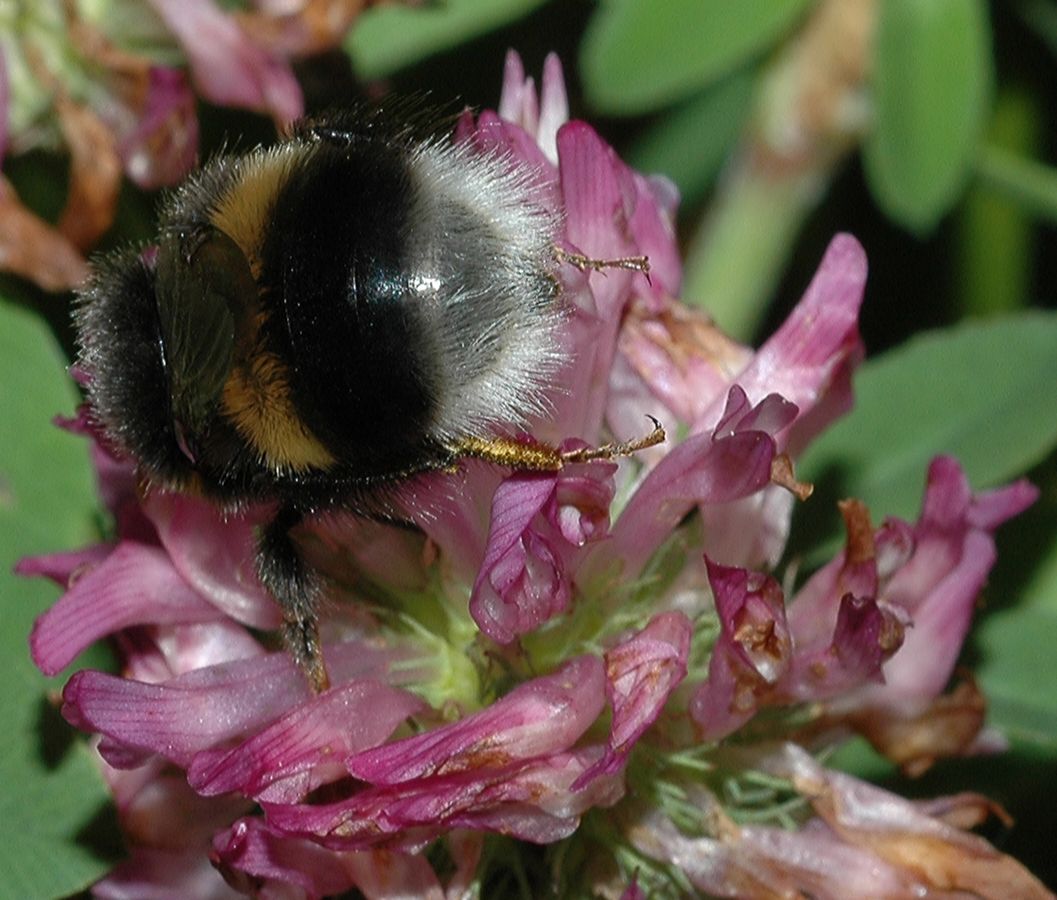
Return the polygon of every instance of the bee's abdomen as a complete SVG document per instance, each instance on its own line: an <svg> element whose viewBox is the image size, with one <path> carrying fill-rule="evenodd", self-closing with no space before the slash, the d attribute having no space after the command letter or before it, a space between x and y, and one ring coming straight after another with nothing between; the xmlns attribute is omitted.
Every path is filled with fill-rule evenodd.
<svg viewBox="0 0 1057 900"><path fill-rule="evenodd" d="M267 314L266 339L289 368L287 376L293 404L307 426L336 458L371 475L413 465L415 449L421 447L433 416L437 389L430 373L435 369L407 269L409 185L404 158L371 145L323 146L315 148L315 160L292 177L276 200L271 230L264 246L263 276Z"/></svg>

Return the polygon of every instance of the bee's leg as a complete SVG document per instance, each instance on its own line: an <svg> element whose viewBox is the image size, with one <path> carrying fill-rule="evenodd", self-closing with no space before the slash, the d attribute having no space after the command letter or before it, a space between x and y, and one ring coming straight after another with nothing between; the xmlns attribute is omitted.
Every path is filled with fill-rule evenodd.
<svg viewBox="0 0 1057 900"><path fill-rule="evenodd" d="M487 438L465 438L452 448L457 457L469 457L478 458L516 470L529 471L556 471L571 463L587 462L593 460L609 460L632 455L642 450L665 441L666 435L664 429L658 420L649 415L654 427L651 432L643 437L629 441L608 443L597 447L586 447L574 450L563 450L544 443L526 442L501 437Z"/></svg>
<svg viewBox="0 0 1057 900"><path fill-rule="evenodd" d="M566 451L562 453L563 462L569 463L584 462L597 459L610 460L621 457L630 456L640 451L663 443L666 439L666 432L659 420L649 414L648 417L654 426L650 433L640 438L619 442L612 442L596 447L587 447L577 450Z"/></svg>
<svg viewBox="0 0 1057 900"><path fill-rule="evenodd" d="M319 634L318 611L323 592L322 578L306 565L292 539L290 532L301 520L301 512L285 506L259 535L256 561L258 573L262 582L283 609L284 621L281 631L284 644L298 666L305 674L315 692L319 693L329 688L329 680L324 664Z"/></svg>
<svg viewBox="0 0 1057 900"><path fill-rule="evenodd" d="M494 437L484 438L470 437L461 440L451 448L456 459L463 457L477 458L515 470L532 471L558 471L564 466L561 450L544 443L521 441L503 437Z"/></svg>
<svg viewBox="0 0 1057 900"><path fill-rule="evenodd" d="M591 258L581 254L568 251L555 244L554 251L558 262L567 262L581 271L596 271L601 272L609 268L621 269L639 272L649 281L650 266L648 257L642 256L623 257L611 259L599 259Z"/></svg>

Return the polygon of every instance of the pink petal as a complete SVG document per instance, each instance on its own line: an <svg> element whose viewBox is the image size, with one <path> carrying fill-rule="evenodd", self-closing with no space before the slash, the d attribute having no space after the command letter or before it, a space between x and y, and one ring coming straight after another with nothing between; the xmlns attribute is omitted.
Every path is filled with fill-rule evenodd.
<svg viewBox="0 0 1057 900"><path fill-rule="evenodd" d="M557 133L560 128L569 119L569 105L560 58L553 51L545 57L541 87L539 107L539 123L535 136L540 147L552 164L558 164Z"/></svg>
<svg viewBox="0 0 1057 900"><path fill-rule="evenodd" d="M604 756L577 779L572 788L578 790L600 775L614 773L621 769L634 744L659 716L671 693L686 677L692 627L688 618L681 612L667 612L655 616L646 627L605 654L606 674L606 694L614 713Z"/></svg>
<svg viewBox="0 0 1057 900"><path fill-rule="evenodd" d="M540 436L554 440L575 437L590 443L597 443L601 440L619 325L618 318L604 319L595 312L599 303L622 307L628 298L615 295L628 290L627 273L617 275L618 281L606 281L601 289L616 291L614 296L596 294L590 287L588 276L574 270L568 274L563 270L560 274L564 294L570 307L565 329L559 335L561 357L573 361L560 372L561 392L550 397L553 410L546 427L557 431L553 434ZM655 408L651 405L633 410L636 417L629 435L637 435L647 421L645 416Z"/></svg>
<svg viewBox="0 0 1057 900"><path fill-rule="evenodd" d="M337 513L324 516L303 526L303 533L312 535L300 545L308 563L338 584L350 584L360 579L384 585L393 592L422 591L428 588L431 575L425 537L420 533L370 520L350 514Z"/></svg>
<svg viewBox="0 0 1057 900"><path fill-rule="evenodd" d="M143 502L143 508L155 526L162 543L180 574L203 596L228 615L244 624L267 630L278 628L282 619L278 606L260 583L255 571L255 530L263 521L262 513L225 516L214 506L199 498L159 491L149 494Z"/></svg>
<svg viewBox="0 0 1057 900"><path fill-rule="evenodd" d="M520 57L514 50L508 50L505 61L503 84L497 110L499 118L518 125L528 133L534 136L538 126L538 104L533 79L525 77L524 67Z"/></svg>
<svg viewBox="0 0 1057 900"><path fill-rule="evenodd" d="M722 504L704 504L698 507L704 537L702 548L707 556L728 565L734 565L745 568L770 570L776 566L784 553L789 533L793 509L797 499L787 488L772 483L753 495Z"/></svg>
<svg viewBox="0 0 1057 900"><path fill-rule="evenodd" d="M571 121L559 130L557 140L560 179L566 219L566 239L578 251L592 258L610 259L638 255L638 249L633 242L630 223L635 211L638 193L633 174L589 125L580 121ZM619 316L630 297L629 284L644 277L617 269L593 274L589 278L597 312L603 321L612 322Z"/></svg>
<svg viewBox="0 0 1057 900"><path fill-rule="evenodd" d="M130 858L119 863L107 876L92 886L92 896L101 900L172 900L177 897L192 898L199 900L240 900L244 895L230 887L221 875L210 863L208 856L200 849L172 850L147 847L136 847L132 851Z"/></svg>
<svg viewBox="0 0 1057 900"><path fill-rule="evenodd" d="M840 602L837 619L831 641L824 647L797 647L793 667L784 689L785 695L804 701L825 699L853 689L868 681L883 681L881 665L898 650L903 640L904 629L893 614L881 608L872 597L857 598L847 593Z"/></svg>
<svg viewBox="0 0 1057 900"><path fill-rule="evenodd" d="M246 814L252 809L252 803L241 797L229 797L216 800L199 796L188 785L182 774L165 765L147 765L141 771L148 773L135 785L114 784L122 775L129 779L139 777L139 771L124 772L108 769L108 779L113 787L123 831L131 844L178 850L191 847L200 853L204 852L216 830L225 826L236 817Z"/></svg>
<svg viewBox="0 0 1057 900"><path fill-rule="evenodd" d="M98 566L115 548L110 544L95 544L80 550L63 552L22 558L14 567L15 573L27 577L46 577L66 590L82 575Z"/></svg>
<svg viewBox="0 0 1057 900"><path fill-rule="evenodd" d="M809 799L817 814L847 845L865 849L886 863L918 875L926 887L968 896L993 897L1053 898L1052 894L1016 861L998 851L982 838L929 813L951 811L960 805L981 806L977 797L948 798L948 803L935 803L919 807L910 801L845 774L824 769L806 751L794 744L785 744L780 751L763 762L766 770L792 781L796 789ZM973 809L973 821L979 821L978 810ZM918 890L913 895L922 897L927 891Z"/></svg>
<svg viewBox="0 0 1057 900"><path fill-rule="evenodd" d="M570 546L579 547L606 537L608 533L610 508L615 492L614 475L617 470L616 463L596 462L568 465L558 474L554 492L547 502L543 511L548 521ZM573 449L583 442L567 442L562 445L563 450Z"/></svg>
<svg viewBox="0 0 1057 900"><path fill-rule="evenodd" d="M340 760L383 742L403 720L424 707L423 702L412 695L376 681L355 679L299 705L253 737L228 750L204 750L196 754L188 770L188 782L200 793L210 795L234 791L259 799L285 803L296 802L320 785L345 774Z"/></svg>
<svg viewBox="0 0 1057 900"><path fill-rule="evenodd" d="M781 589L773 579L741 569L723 566L706 559L709 577L722 630L710 657L708 677L693 696L690 709L691 716L699 728L702 741L716 740L731 733L754 716L764 696L787 672L791 663L792 645L786 621Z"/></svg>
<svg viewBox="0 0 1057 900"><path fill-rule="evenodd" d="M571 589L565 576L563 559L551 540L529 525L556 490L557 474L521 473L507 478L497 489L493 499L492 519L485 556L475 581L469 608L471 615L482 631L498 643L508 643L564 610L571 596Z"/></svg>
<svg viewBox="0 0 1057 900"><path fill-rule="evenodd" d="M647 392L665 405L682 422L697 421L715 399L727 395L734 376L752 359L752 351L727 337L704 312L670 301L657 308L644 302L635 302L628 311L620 332L620 357L640 380Z"/></svg>
<svg viewBox="0 0 1057 900"><path fill-rule="evenodd" d="M483 836L477 832L456 830L449 833L446 840L448 852L455 865L455 871L446 885L445 900L463 900L470 896L479 870L484 848Z"/></svg>
<svg viewBox="0 0 1057 900"><path fill-rule="evenodd" d="M153 627L148 630L135 630L118 633L115 638L125 662L123 675L128 679L155 683L161 683L194 670L221 664L258 657L264 654L264 648L245 628L229 619L205 623Z"/></svg>
<svg viewBox="0 0 1057 900"><path fill-rule="evenodd" d="M396 489L399 506L437 548L447 564L459 578L470 581L476 578L480 567L489 528L489 502L502 479L502 474L496 467L482 461L466 460L455 473L434 473L413 479Z"/></svg>
<svg viewBox="0 0 1057 900"><path fill-rule="evenodd" d="M136 125L119 136L118 150L127 173L138 186L147 190L173 185L181 181L195 164L198 150L198 124L194 96L182 71L162 66L151 66L147 94Z"/></svg>
<svg viewBox="0 0 1057 900"><path fill-rule="evenodd" d="M561 753L503 767L491 767L364 789L348 799L327 805L299 806L264 804L267 819L272 828L292 834L306 835L333 849L364 849L381 842L400 838L417 846L454 827L492 831L535 843L548 843L567 837L577 828L580 816L591 807L612 805L624 793L619 778L611 776L596 779L584 791L573 791L571 785L601 755L597 747L578 751Z"/></svg>
<svg viewBox="0 0 1057 900"><path fill-rule="evenodd" d="M815 276L797 307L777 332L762 346L748 366L735 379L750 398L776 392L799 408L799 417L793 431L788 437L788 450L795 454L828 423L849 408L851 401L850 374L863 355L857 323L867 272L866 258L861 246L851 235L838 235L831 242ZM694 430L705 430L721 413L717 402L694 425ZM784 448L787 438L783 434L779 442Z"/></svg>
<svg viewBox="0 0 1057 900"><path fill-rule="evenodd" d="M242 818L230 828L215 837L210 858L225 880L239 887L239 896L258 895L262 884L275 883L296 888L303 893L292 895L312 898L341 895L355 887L355 882L345 862L350 854L338 854L306 839L286 836L268 827L260 817Z"/></svg>
<svg viewBox="0 0 1057 900"><path fill-rule="evenodd" d="M153 527L146 519L141 508L136 473L131 460L119 454L107 444L98 425L92 421L91 412L87 404L81 404L73 418L59 416L52 420L56 426L71 433L89 438L93 465L96 471L97 488L105 506L115 518L118 536L146 543L157 543ZM77 372L72 368L71 372L76 378Z"/></svg>
<svg viewBox="0 0 1057 900"><path fill-rule="evenodd" d="M726 503L757 492L770 482L772 462L776 452L775 440L767 430L758 430L753 426L760 424L765 429L781 429L795 414L795 408L775 396L766 398L755 407L749 406L744 393L736 386L730 390L725 413L715 433L693 435L675 448L651 470L629 501L611 531L611 539L594 554L591 566L599 567L612 558L622 562L624 578L634 578L652 554L689 511L699 504Z"/></svg>
<svg viewBox="0 0 1057 900"><path fill-rule="evenodd" d="M564 611L573 593L565 571L575 565L576 549L606 537L609 525L609 507L615 491L613 476L617 468L613 463L593 462L568 465L556 473L516 473L506 478L494 492L491 525L483 562L476 576L469 607L471 615L484 633L499 643L508 643ZM584 443L572 440L561 443L561 450L581 449Z"/></svg>
<svg viewBox="0 0 1057 900"><path fill-rule="evenodd" d="M569 662L556 673L523 683L487 708L453 723L422 734L360 753L347 760L348 772L363 780L379 786L485 768L494 768L569 748L600 715L604 702L604 674L601 660L593 656L583 656Z"/></svg>
<svg viewBox="0 0 1057 900"><path fill-rule="evenodd" d="M621 316L637 290L650 289L642 274L612 268L585 276L568 264L561 271L564 292L574 310L567 337L571 345L566 352L575 363L561 380L569 393L555 400L555 421L565 429L565 436L576 436L593 443L600 438ZM632 173L587 124L573 120L560 128L557 139L559 172L568 248L594 258L611 259L639 255L629 227L638 197ZM652 410L644 409L639 412L644 416Z"/></svg>
<svg viewBox="0 0 1057 900"><path fill-rule="evenodd" d="M517 165L520 176L527 177L537 192L537 199L547 209L557 209L559 198L553 162L545 154L533 137L520 125L507 121L489 110L481 112L468 139L478 152L503 158L509 158Z"/></svg>
<svg viewBox="0 0 1057 900"><path fill-rule="evenodd" d="M865 507L860 505L866 521L855 521L860 514L856 511L850 519L847 506L845 516L849 537L844 552L817 572L802 586L789 605L789 622L796 641L800 646L815 645L828 639L834 628L843 597L848 594L862 597L879 596L887 592L887 584L893 572L904 565L913 552L914 540L912 529L900 520L889 520L879 529L873 532ZM863 547L855 534L865 529L871 546Z"/></svg>
<svg viewBox="0 0 1057 900"><path fill-rule="evenodd" d="M557 485L557 473L520 473L504 479L493 495L491 520L484 559L481 565L482 572L489 569L514 548L534 517L542 510L545 503L549 500Z"/></svg>
<svg viewBox="0 0 1057 900"><path fill-rule="evenodd" d="M650 269L649 288L654 295L669 297L679 296L682 285L682 265L675 233L674 209L678 202L678 191L672 183L664 184L634 172L634 180L637 197L629 225L638 254L648 257ZM662 196L665 206L658 202L658 193Z"/></svg>
<svg viewBox="0 0 1057 900"><path fill-rule="evenodd" d="M279 124L286 124L300 117L304 111L300 88L287 63L255 43L234 18L224 13L210 0L150 0L150 4L180 43L191 65L192 76L199 92L213 103L269 112Z"/></svg>
<svg viewBox="0 0 1057 900"><path fill-rule="evenodd" d="M310 687L285 652L197 669L158 685L127 680L95 671L77 672L64 688L62 714L78 729L105 734L108 740L100 749L114 765L127 764L147 753L159 754L183 767L189 767L195 754L269 725L290 708L311 698ZM326 647L327 667L335 686L355 677L386 678L389 668L400 661L402 653L389 649L379 649L364 642L349 642ZM401 670L402 677L416 677L410 670Z"/></svg>
<svg viewBox="0 0 1057 900"><path fill-rule="evenodd" d="M475 593L471 601L470 612L481 629L498 643L510 643L520 635L533 631L546 621L564 612L572 598L572 588L561 550L550 537L532 529L527 529L514 549L496 563L479 593Z"/></svg>
<svg viewBox="0 0 1057 900"><path fill-rule="evenodd" d="M99 564L78 578L62 598L38 619L30 637L31 652L37 665L45 674L54 675L71 662L80 652L100 638L133 625L202 622L221 619L221 612L198 595L179 575L161 549L123 541Z"/></svg>
<svg viewBox="0 0 1057 900"><path fill-rule="evenodd" d="M846 592L834 606L834 617L812 629L810 641L799 639L786 616L781 589L772 578L708 561L709 576L722 629L710 659L708 677L691 700L691 714L703 740L715 740L727 735L753 717L763 707L821 700L850 691L871 680L881 681L881 665L899 648L903 634L902 624L893 612L882 608L872 596L856 597Z"/></svg>
<svg viewBox="0 0 1057 900"><path fill-rule="evenodd" d="M213 860L226 877L255 893L262 881L297 886L310 897L340 895L355 887L367 900L421 897L430 900L457 900L467 896L480 855L481 843L476 835L456 833L448 836L449 853L456 864L456 872L445 893L425 855L381 850L335 852L307 839L287 836L266 824L262 818L244 818L224 833L218 834L213 845Z"/></svg>
<svg viewBox="0 0 1057 900"><path fill-rule="evenodd" d="M870 702L895 708L930 700L943 690L950 678L966 634L979 595L996 556L992 529L1031 504L1038 492L1024 481L985 495L980 502L973 497L961 466L950 457L937 457L930 466L922 514L914 528L915 550L909 561L892 576L885 595L888 602L906 611L913 621L902 648L885 666L886 686L869 689Z"/></svg>
<svg viewBox="0 0 1057 900"><path fill-rule="evenodd" d="M438 878L424 853L403 853L385 850L345 854L345 863L353 877L356 886L367 900L389 900L393 898L422 898L426 900L444 900L445 895Z"/></svg>

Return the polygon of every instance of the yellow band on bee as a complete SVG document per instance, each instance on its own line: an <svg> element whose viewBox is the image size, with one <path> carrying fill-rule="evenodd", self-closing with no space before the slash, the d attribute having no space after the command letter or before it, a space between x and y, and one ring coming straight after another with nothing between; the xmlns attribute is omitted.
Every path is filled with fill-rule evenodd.
<svg viewBox="0 0 1057 900"><path fill-rule="evenodd" d="M304 471L310 469L327 470L335 464L336 459L302 421L294 406L283 362L273 354L263 351L252 356L246 365L236 366L225 384L222 396L222 412L242 436L257 450L268 466L274 470Z"/></svg>

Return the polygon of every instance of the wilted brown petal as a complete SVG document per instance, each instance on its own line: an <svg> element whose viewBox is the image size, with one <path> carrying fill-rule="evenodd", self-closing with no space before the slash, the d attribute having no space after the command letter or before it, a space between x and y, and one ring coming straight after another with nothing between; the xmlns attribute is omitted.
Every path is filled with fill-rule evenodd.
<svg viewBox="0 0 1057 900"><path fill-rule="evenodd" d="M10 183L0 177L0 270L8 271L34 282L43 289L54 292L69 290L82 282L87 274L86 262L76 247L61 233L22 204Z"/></svg>
<svg viewBox="0 0 1057 900"><path fill-rule="evenodd" d="M113 133L115 149L128 176L141 188L148 190L178 184L193 166L197 155L198 129L194 97L186 74L181 69L158 65L148 57L115 45L99 27L84 18L73 4L66 4L68 36L77 53L96 72L103 94L92 97L92 108Z"/></svg>
<svg viewBox="0 0 1057 900"><path fill-rule="evenodd" d="M317 54L333 48L339 44L361 11L370 4L370 0L303 0L298 4L258 4L256 12L235 12L234 16L254 41L283 56L294 57ZM268 9L268 5L275 6L274 12Z"/></svg>
<svg viewBox="0 0 1057 900"><path fill-rule="evenodd" d="M847 775L823 768L802 749L787 744L779 757L773 757L766 765L776 774L790 778L798 791L808 798L817 814L848 844L870 851L890 864L908 870L935 889L965 892L980 898L1038 900L1055 896L1016 860L1003 854L981 837L961 830L950 822L961 822L951 809L941 810L942 816L930 815L930 810ZM979 816L980 803L971 803L970 811Z"/></svg>
<svg viewBox="0 0 1057 900"><path fill-rule="evenodd" d="M58 230L83 252L90 250L113 222L121 183L122 169L114 135L104 122L89 108L75 102L67 96L61 95L55 100L60 123L71 157L69 194L58 224Z"/></svg>
<svg viewBox="0 0 1057 900"><path fill-rule="evenodd" d="M783 453L778 455L772 460L771 469L771 481L789 491L801 501L805 501L810 498L814 490L814 484L797 480L792 460L788 454Z"/></svg>
<svg viewBox="0 0 1057 900"><path fill-rule="evenodd" d="M966 755L984 724L987 700L971 680L958 685L953 692L937 697L924 709L910 717L887 715L880 711L871 711L850 718L849 722L882 754L900 766L903 772L910 777L918 777L930 768L938 758Z"/></svg>

